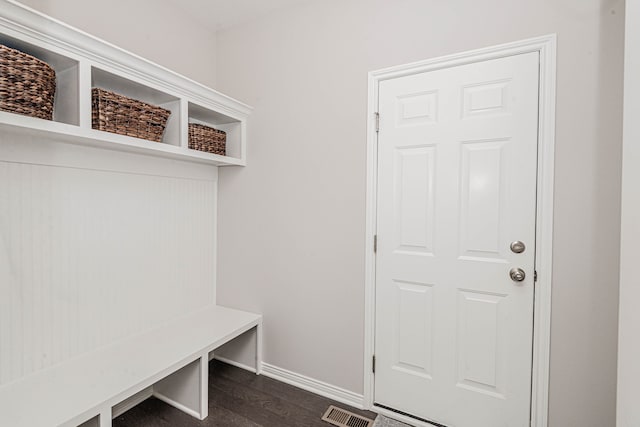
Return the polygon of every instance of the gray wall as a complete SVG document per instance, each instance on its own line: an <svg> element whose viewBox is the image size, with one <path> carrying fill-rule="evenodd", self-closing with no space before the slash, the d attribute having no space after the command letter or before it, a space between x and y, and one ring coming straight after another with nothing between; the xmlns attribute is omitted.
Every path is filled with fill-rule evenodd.
<svg viewBox="0 0 640 427"><path fill-rule="evenodd" d="M19 0L20 2L37 10L161 65L211 87L215 87L215 44L216 40L214 27L210 29L192 21L190 16L173 2L153 0L110 0L106 1L86 0Z"/></svg>
<svg viewBox="0 0 640 427"><path fill-rule="evenodd" d="M551 427L606 427L614 425L615 409L618 285L622 70L624 15L623 0L394 0L329 0L308 2L218 33L217 64L218 88L256 107L250 124L248 168L222 168L220 182L218 302L265 313L265 362L361 393L363 389L363 350L365 199L366 71L550 33L558 33L557 141L550 411Z"/></svg>

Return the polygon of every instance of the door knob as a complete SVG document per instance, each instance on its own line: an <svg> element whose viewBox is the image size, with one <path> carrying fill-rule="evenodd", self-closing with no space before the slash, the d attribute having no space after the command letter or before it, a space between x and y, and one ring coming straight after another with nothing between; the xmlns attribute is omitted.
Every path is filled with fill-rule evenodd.
<svg viewBox="0 0 640 427"><path fill-rule="evenodd" d="M516 282L523 282L526 276L525 271L520 268L512 268L509 273L511 279Z"/></svg>

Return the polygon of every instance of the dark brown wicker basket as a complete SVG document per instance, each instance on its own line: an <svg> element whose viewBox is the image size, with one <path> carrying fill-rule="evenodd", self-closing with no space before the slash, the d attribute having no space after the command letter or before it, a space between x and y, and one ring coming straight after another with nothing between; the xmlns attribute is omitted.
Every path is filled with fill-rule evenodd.
<svg viewBox="0 0 640 427"><path fill-rule="evenodd" d="M169 110L149 104L99 88L92 88L92 125L93 129L159 142L162 140L167 121L171 113Z"/></svg>
<svg viewBox="0 0 640 427"><path fill-rule="evenodd" d="M193 123L189 123L189 148L192 149L217 154L222 155L226 155L226 133L223 131L199 124Z"/></svg>
<svg viewBox="0 0 640 427"><path fill-rule="evenodd" d="M56 77L54 69L44 62L32 56L0 44L0 110L44 119L52 120L53 114L54 99L56 87Z"/></svg>

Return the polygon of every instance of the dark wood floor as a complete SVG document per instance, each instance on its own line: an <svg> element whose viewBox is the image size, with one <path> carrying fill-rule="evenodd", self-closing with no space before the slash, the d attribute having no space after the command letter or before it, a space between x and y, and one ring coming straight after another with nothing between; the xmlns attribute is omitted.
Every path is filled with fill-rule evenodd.
<svg viewBox="0 0 640 427"><path fill-rule="evenodd" d="M376 414L355 409L348 406L263 376L259 376L235 367L216 361L211 361L209 369L209 415L206 420L200 421L154 398L149 399L113 420L113 427L209 427L213 426L236 427L327 427L331 425L320 420L328 406L332 404L370 418L374 419Z"/></svg>

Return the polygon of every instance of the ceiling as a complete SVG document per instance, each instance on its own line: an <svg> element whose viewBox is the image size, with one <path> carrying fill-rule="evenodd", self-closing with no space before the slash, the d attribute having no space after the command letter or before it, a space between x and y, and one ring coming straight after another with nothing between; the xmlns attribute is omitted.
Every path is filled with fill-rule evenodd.
<svg viewBox="0 0 640 427"><path fill-rule="evenodd" d="M199 23L209 27L213 30L220 30L249 20L277 9L301 3L309 0L169 0Z"/></svg>

